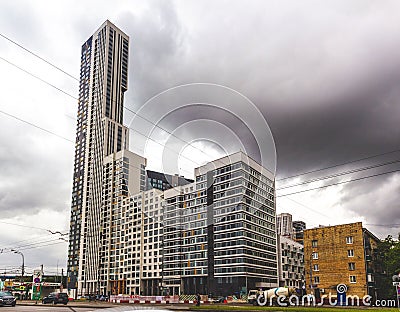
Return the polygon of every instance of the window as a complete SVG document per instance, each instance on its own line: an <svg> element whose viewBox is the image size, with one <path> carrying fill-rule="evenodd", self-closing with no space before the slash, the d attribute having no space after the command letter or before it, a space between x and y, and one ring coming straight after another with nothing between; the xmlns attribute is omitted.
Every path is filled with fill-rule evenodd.
<svg viewBox="0 0 400 312"><path fill-rule="evenodd" d="M312 255L312 259L316 260L317 258L318 260L318 252L313 252Z"/></svg>
<svg viewBox="0 0 400 312"><path fill-rule="evenodd" d="M349 244L353 244L353 236L350 236L346 237L346 243Z"/></svg>
<svg viewBox="0 0 400 312"><path fill-rule="evenodd" d="M350 283L356 283L356 276L352 275L350 277Z"/></svg>
<svg viewBox="0 0 400 312"><path fill-rule="evenodd" d="M319 271L319 265L318 264L314 264L313 267L313 271Z"/></svg>
<svg viewBox="0 0 400 312"><path fill-rule="evenodd" d="M348 250L348 257L354 257L354 251L355 250L352 249Z"/></svg>
<svg viewBox="0 0 400 312"><path fill-rule="evenodd" d="M315 276L314 278L314 282L315 284L319 284L320 283L320 279L319 276Z"/></svg>
<svg viewBox="0 0 400 312"><path fill-rule="evenodd" d="M349 270L355 270L355 263L348 263Z"/></svg>
<svg viewBox="0 0 400 312"><path fill-rule="evenodd" d="M316 240L312 240L312 247L317 247L318 245L318 241Z"/></svg>

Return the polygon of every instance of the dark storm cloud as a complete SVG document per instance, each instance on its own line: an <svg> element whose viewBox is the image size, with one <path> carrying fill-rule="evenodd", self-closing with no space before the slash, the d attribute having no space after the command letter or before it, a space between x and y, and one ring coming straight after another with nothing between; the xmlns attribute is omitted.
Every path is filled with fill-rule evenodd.
<svg viewBox="0 0 400 312"><path fill-rule="evenodd" d="M351 211L368 217L367 222L375 229L381 233L391 228L396 233L400 233L400 215L399 211L400 207L399 201L400 187L400 172L392 174L387 174L363 180L361 182L350 183L345 187L341 201ZM385 166L379 170L375 169L363 174L357 174L354 178L370 175L374 175L396 170L400 170L399 164L393 165Z"/></svg>
<svg viewBox="0 0 400 312"><path fill-rule="evenodd" d="M130 36L129 90L124 105L136 109L152 96L170 87L190 82L210 82L228 86L242 93L253 101L264 115L274 135L278 156L278 177L285 176L399 148L400 84L400 59L397 54L400 49L400 27L400 2L355 1L286 1L277 3L270 1L178 1L171 3L164 1L148 1L146 9L116 14L111 17L101 13L88 14L99 7L83 3L65 13L71 15L69 21L54 33L46 31L52 28L46 17L52 14L51 10L41 15L29 1L20 6L10 2L2 4L0 23L5 32L34 50L62 65L75 61L68 71L78 73L80 46L107 17ZM17 212L32 214L42 207L52 206L63 210L61 202L70 199L73 154L69 155L69 165L53 164L55 160L34 152L35 147L26 150L27 142L0 133L2 145L0 150L1 170L0 208L7 217ZM344 185L340 201L342 205L377 224L386 223L398 217L399 181L387 175L377 179ZM207 117L206 113L193 110L179 113L164 126L173 129L185 120ZM247 142L251 137L244 129L237 126L234 119L228 114L212 112L214 118L229 125ZM374 209L369 209L371 188L380 200L375 202ZM197 137L196 132L187 134L188 139ZM132 116L127 111L124 117L129 121ZM57 59L58 52L67 58ZM248 150L257 151L257 147L249 146ZM58 10L56 5L48 4L54 10ZM336 172L344 169L337 168L329 172ZM379 213L388 209L387 215Z"/></svg>
<svg viewBox="0 0 400 312"><path fill-rule="evenodd" d="M279 157L278 164L281 175L327 165L376 152L394 149L397 144L396 138L400 133L396 125L400 107L397 103L400 77L400 61L395 52L400 49L398 26L393 27L396 16L394 2L389 2L383 13L374 12L375 3L369 1L365 9L359 2L326 6L311 6L316 2L309 2L304 7L290 6L277 8L267 3L258 3L244 7L240 1L231 6L204 4L199 13L208 12L201 20L209 27L195 24L189 34L179 16L179 8L158 3L139 17L127 13L120 18L132 40L130 79L135 101L127 100L127 105L140 106L146 99L170 86L199 81L221 83L242 92L251 99L265 115L275 136ZM272 13L280 12L277 16L265 15L269 8ZM290 24L282 23L290 17ZM199 35L192 35L198 29Z"/></svg>
<svg viewBox="0 0 400 312"><path fill-rule="evenodd" d="M314 1L297 4L275 6L269 2L246 3L237 1L217 3L206 2L202 5L190 3L185 5L201 16L188 26L183 22L179 7L157 5L140 17L125 14L121 19L132 40L130 79L134 94L134 103L127 101L128 105L140 106L149 97L169 87L185 83L202 81L223 84L238 90L250 98L264 114L274 135L278 154L278 177L290 175L392 150L399 148L400 129L399 125L400 107L398 103L400 84L400 58L396 55L400 48L400 30L396 22L400 19L400 4L394 1L387 1L384 6L372 1L336 2L323 5ZM349 185L344 185L341 205L379 223L390 220L377 212L387 208L391 217L399 216L395 202L399 197L395 193L377 205L375 211L362 209L363 204L355 203L350 199L356 194L360 199L369 192L368 183L356 183L358 191ZM385 175L378 181L395 183L400 183ZM180 116L181 120L196 118L197 111L185 116ZM172 128L180 123L178 119L170 123ZM230 123L228 113L225 118L226 123ZM334 172L345 170L339 166Z"/></svg>
<svg viewBox="0 0 400 312"><path fill-rule="evenodd" d="M351 160L394 150L399 148L399 143L397 139L400 135L400 129L397 125L399 121L397 116L400 116L400 108L395 97L388 96L396 90L391 89L380 92L374 93L367 89L363 93L349 98L340 102L324 102L317 107L307 109L294 108L292 113L277 113L275 118L271 118L271 124L275 134L279 156L279 164L282 175L288 175Z"/></svg>
<svg viewBox="0 0 400 312"><path fill-rule="evenodd" d="M128 107L139 107L151 96L169 87L174 86L181 79L173 74L180 65L180 55L182 48L183 33L185 29L179 22L175 6L170 3L163 1L151 1L151 6L139 14L135 14L128 12L122 14L118 17L116 22L130 37L130 51L129 74L130 88L126 98L125 103Z"/></svg>

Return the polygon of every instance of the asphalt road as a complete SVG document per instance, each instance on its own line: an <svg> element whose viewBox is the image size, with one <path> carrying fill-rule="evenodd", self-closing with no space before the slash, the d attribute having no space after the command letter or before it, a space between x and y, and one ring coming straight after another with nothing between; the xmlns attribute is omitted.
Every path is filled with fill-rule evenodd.
<svg viewBox="0 0 400 312"><path fill-rule="evenodd" d="M92 308L88 308L61 306L54 307L50 305L48 306L35 306L31 305L27 306L21 306L17 305L14 307L0 307L0 312L8 312L12 311L17 312L23 312L40 311L65 312L80 312L99 311L102 309Z"/></svg>

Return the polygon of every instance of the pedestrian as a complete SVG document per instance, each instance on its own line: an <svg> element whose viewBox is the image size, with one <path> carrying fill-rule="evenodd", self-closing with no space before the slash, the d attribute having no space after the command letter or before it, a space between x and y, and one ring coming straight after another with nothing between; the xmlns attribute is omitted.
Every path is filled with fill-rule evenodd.
<svg viewBox="0 0 400 312"><path fill-rule="evenodd" d="M196 295L196 299L197 303L196 301L196 306L200 306L200 303L201 297L199 293Z"/></svg>

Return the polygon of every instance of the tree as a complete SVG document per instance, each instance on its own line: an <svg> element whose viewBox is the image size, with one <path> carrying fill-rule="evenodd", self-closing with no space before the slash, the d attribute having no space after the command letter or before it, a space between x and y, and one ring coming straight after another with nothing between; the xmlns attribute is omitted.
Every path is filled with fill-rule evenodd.
<svg viewBox="0 0 400 312"><path fill-rule="evenodd" d="M381 277L376 280L376 285L379 290L380 295L386 297L391 297L395 296L395 289L392 284L392 276L400 273L400 240L394 240L392 236L388 235L384 240L379 243L377 251L377 256L380 260L382 268L383 273ZM399 237L400 239L400 232Z"/></svg>

